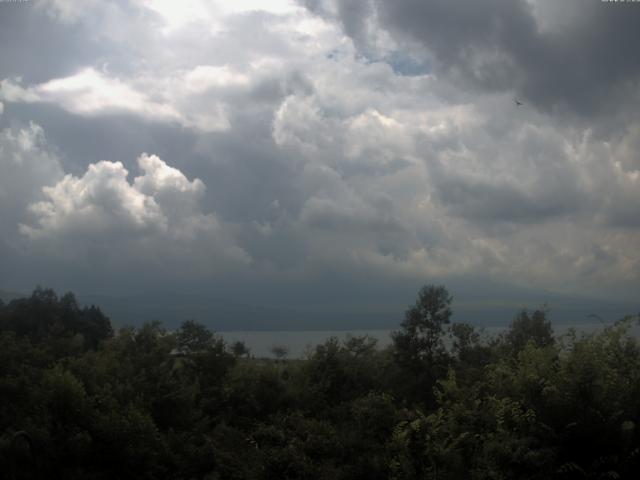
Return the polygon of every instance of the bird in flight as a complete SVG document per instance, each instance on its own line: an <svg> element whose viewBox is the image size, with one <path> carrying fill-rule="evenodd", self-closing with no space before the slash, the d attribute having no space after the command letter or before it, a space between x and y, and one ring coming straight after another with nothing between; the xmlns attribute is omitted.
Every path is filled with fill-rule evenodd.
<svg viewBox="0 0 640 480"><path fill-rule="evenodd" d="M515 103L518 107L519 106L525 105L516 98L515 100L514 98Z"/></svg>

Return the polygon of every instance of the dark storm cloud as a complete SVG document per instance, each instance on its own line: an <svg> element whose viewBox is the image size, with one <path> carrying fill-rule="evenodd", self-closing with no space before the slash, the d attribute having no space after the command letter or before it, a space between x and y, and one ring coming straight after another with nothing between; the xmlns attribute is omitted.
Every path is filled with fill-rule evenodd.
<svg viewBox="0 0 640 480"><path fill-rule="evenodd" d="M513 91L529 103L543 110L567 109L580 115L615 112L618 107L636 101L637 84L640 77L640 58L637 54L637 46L640 42L640 9L632 3L619 5L597 0L570 0L562 3L565 19L558 25L543 16L554 14L542 8L552 0L531 2L524 0L478 0L471 2L455 2L444 0L400 0L391 2L374 0L379 24L400 41L419 42L433 58L435 72L445 75L468 88L490 91ZM339 2L337 13L346 33L352 36L357 44L362 44L363 23L367 20L367 2ZM322 13L316 2L311 2L311 7ZM533 3L541 5L537 14ZM544 21L552 24L546 28Z"/></svg>
<svg viewBox="0 0 640 480"><path fill-rule="evenodd" d="M571 22L565 27L552 32L540 34L538 43L541 55L533 58L516 57L523 72L523 79L520 87L525 95L544 107L567 106L579 113L586 115L599 113L612 114L618 109L624 109L638 103L637 89L640 78L640 61L636 47L640 42L640 10L634 4L618 5L594 0L586 2L575 0L567 3L566 8L573 7Z"/></svg>
<svg viewBox="0 0 640 480"><path fill-rule="evenodd" d="M338 16L341 20L345 33L354 39L358 45L367 46L367 32L365 23L372 11L371 5L366 2L338 1Z"/></svg>
<svg viewBox="0 0 640 480"><path fill-rule="evenodd" d="M329 8L325 0L301 0L300 3L315 14L327 20L337 22L346 34L351 38L361 54L368 58L376 58L381 57L375 51L372 45L372 38L370 38L370 23L371 17L375 12L372 3L368 1L337 0L334 4L335 8ZM395 58L402 67L411 61L405 58Z"/></svg>
<svg viewBox="0 0 640 480"><path fill-rule="evenodd" d="M380 23L396 35L420 42L433 53L437 62L436 68L482 88L499 89L508 88L514 74L512 54L529 54L535 39L535 23L528 10L526 2L521 1L484 0L472 2L422 1L402 0L398 2L377 2Z"/></svg>

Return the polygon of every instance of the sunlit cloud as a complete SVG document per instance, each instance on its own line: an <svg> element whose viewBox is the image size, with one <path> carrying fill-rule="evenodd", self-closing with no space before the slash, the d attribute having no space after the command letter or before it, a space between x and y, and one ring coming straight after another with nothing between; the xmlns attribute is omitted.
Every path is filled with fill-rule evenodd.
<svg viewBox="0 0 640 480"><path fill-rule="evenodd" d="M495 2L480 0L463 11L442 2L323 1L231 2L145 0L141 2L78 2L48 0L30 12L73 48L64 66L35 64L27 72L17 55L5 55L9 73L0 79L3 162L15 155L32 167L21 170L13 162L10 176L31 177L16 213L3 222L8 236L43 254L45 244L87 249L105 234L128 259L134 254L154 265L153 254L141 255L142 247L194 265L197 254L210 255L198 271L217 273L219 258L237 258L225 272L248 269L258 278L272 282L340 276L383 284L388 277L416 283L431 279L485 278L491 282L598 296L603 290L628 298L639 282L640 133L638 113L640 67L625 54L607 55L591 37L604 38L613 30L635 39L629 18L591 4L580 17L571 6L536 0L517 0L494 13ZM57 172L47 182L34 166L40 160Z"/></svg>

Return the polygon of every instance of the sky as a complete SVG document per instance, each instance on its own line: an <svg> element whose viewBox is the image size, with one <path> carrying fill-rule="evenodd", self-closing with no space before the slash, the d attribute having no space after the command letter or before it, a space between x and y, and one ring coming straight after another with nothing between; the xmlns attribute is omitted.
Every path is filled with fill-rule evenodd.
<svg viewBox="0 0 640 480"><path fill-rule="evenodd" d="M555 319L637 312L640 281L640 60L640 3L591 0L393 0L181 0L34 0L0 3L0 290L27 293L38 284L78 294L81 300L99 302L116 321L197 319L220 329L392 328L398 324L421 284L445 284L452 293L459 319L490 324L507 320L520 308L547 304Z"/></svg>

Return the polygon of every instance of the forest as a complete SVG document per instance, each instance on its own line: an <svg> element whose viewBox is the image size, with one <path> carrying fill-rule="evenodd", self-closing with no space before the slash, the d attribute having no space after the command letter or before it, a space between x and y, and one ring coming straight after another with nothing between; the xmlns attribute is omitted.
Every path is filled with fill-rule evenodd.
<svg viewBox="0 0 640 480"><path fill-rule="evenodd" d="M81 306L72 293L59 296L51 289L38 288L29 296L0 304L0 470L7 479L339 479L636 479L640 466L640 346L633 332L639 317L629 316L594 333L571 331L556 337L546 309L516 311L511 325L502 333L490 337L472 325L451 322L453 299L444 286L424 285L404 315L387 348L379 348L371 337L331 338L300 359L254 358L243 343L228 344L204 325L190 319L171 332L157 322L114 330L109 319L97 306Z"/></svg>

